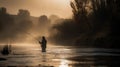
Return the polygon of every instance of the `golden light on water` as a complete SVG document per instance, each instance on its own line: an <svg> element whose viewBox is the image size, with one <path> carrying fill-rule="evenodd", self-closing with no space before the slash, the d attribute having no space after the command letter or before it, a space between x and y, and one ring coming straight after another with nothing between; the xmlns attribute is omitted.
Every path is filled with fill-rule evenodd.
<svg viewBox="0 0 120 67"><path fill-rule="evenodd" d="M68 67L68 61L64 59L62 59L59 67Z"/></svg>

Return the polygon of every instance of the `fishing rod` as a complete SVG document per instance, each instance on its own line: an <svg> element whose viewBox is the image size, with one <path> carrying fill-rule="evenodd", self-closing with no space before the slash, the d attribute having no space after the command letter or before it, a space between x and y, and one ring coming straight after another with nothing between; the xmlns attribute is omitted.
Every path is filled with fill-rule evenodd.
<svg viewBox="0 0 120 67"><path fill-rule="evenodd" d="M38 38L37 38L30 33L26 31L21 31L26 34L27 34L32 37L34 38L34 40L38 42L39 41ZM16 31L18 31L17 29Z"/></svg>
<svg viewBox="0 0 120 67"><path fill-rule="evenodd" d="M37 41L39 41L36 37L31 34L31 33L25 31L23 32L31 36Z"/></svg>

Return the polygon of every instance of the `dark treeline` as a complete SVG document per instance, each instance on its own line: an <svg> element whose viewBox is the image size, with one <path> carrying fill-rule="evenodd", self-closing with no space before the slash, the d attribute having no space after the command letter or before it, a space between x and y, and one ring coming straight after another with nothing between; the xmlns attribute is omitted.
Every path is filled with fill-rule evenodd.
<svg viewBox="0 0 120 67"><path fill-rule="evenodd" d="M40 34L42 31L43 33L42 29L46 30L44 28L48 27L48 23L50 26L50 23L49 18L45 15L39 16L41 17L36 17L30 16L30 12L28 10L20 9L19 10L17 14L18 15L14 15L7 13L7 9L5 7L1 7L0 10L0 43L5 43L5 44L9 42L12 42L10 43L15 42L13 43L17 42L26 41L26 39L30 37L34 38L31 33L36 32ZM35 34L38 36L41 36L39 35Z"/></svg>
<svg viewBox="0 0 120 67"><path fill-rule="evenodd" d="M73 18L71 19L62 19L58 17L55 15L48 17L45 15L43 15L39 17L34 17L30 16L30 12L27 10L20 9L17 15L14 15L8 14L6 8L0 8L0 42L5 42L9 40L22 40L26 41L23 39L28 38L25 36L32 37L27 35L30 33L34 33L32 34L38 37L42 35L49 34L49 41L50 41L55 44L65 45L67 46L71 45L85 47L117 47L119 48L120 35L119 31L120 11L120 1L118 0L73 0L70 4L71 7L73 12ZM52 25L51 27L51 23L53 23Z"/></svg>
<svg viewBox="0 0 120 67"><path fill-rule="evenodd" d="M120 28L119 24L120 26L120 1L118 0L75 0L70 3L73 13L73 19L67 19L63 21L62 22L61 24L57 24L52 27L53 31L52 29L53 33L51 35L51 39L56 43L62 44L65 45L72 45L84 47L115 47L119 48L120 36L119 30Z"/></svg>
<svg viewBox="0 0 120 67"><path fill-rule="evenodd" d="M24 31L26 31L30 29L30 28L33 24L31 20L30 19L30 15L29 11L20 9L18 13L18 15L12 15L7 13L7 9L3 7L1 7L0 10L0 42L1 42L5 43L3 42L8 43L8 41L10 41L19 40L16 38L24 38L23 34L24 35L25 34Z"/></svg>

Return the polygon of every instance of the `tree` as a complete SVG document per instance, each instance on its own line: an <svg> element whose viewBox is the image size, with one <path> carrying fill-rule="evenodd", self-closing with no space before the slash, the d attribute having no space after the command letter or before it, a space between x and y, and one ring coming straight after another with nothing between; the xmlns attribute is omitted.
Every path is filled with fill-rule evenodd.
<svg viewBox="0 0 120 67"><path fill-rule="evenodd" d="M0 10L0 14L7 14L6 8L5 7L1 7Z"/></svg>
<svg viewBox="0 0 120 67"><path fill-rule="evenodd" d="M87 29L87 26L90 30L91 28L91 26L89 21L88 20L88 14L89 16L88 12L89 13L87 9L89 1L90 0L74 0L74 1L70 3L72 4L70 4L73 10L72 9L73 13L73 17L75 21L76 22L80 24L78 25L83 25L79 27L86 26Z"/></svg>
<svg viewBox="0 0 120 67"><path fill-rule="evenodd" d="M8 14L6 8L2 7L0 9L0 40L1 42L4 41L8 40L9 38L13 37L13 32L15 23L13 18L12 18L10 14Z"/></svg>
<svg viewBox="0 0 120 67"><path fill-rule="evenodd" d="M39 22L38 20L39 23L38 24L40 28L45 28L45 29L49 27L50 23L50 21L46 15L43 15L39 17Z"/></svg>
<svg viewBox="0 0 120 67"><path fill-rule="evenodd" d="M30 21L30 12L27 10L19 9L18 16L19 19L24 20L29 19Z"/></svg>
<svg viewBox="0 0 120 67"><path fill-rule="evenodd" d="M30 32L31 28L32 30L33 24L33 23L30 16L30 12L28 10L20 9L19 9L17 17L17 19L16 24L17 22L16 26L18 34L20 33L21 35L21 33L26 34L26 32ZM23 35L22 34L22 36L23 36Z"/></svg>
<svg viewBox="0 0 120 67"><path fill-rule="evenodd" d="M119 24L120 20L120 1L118 0L91 0L92 4L93 9L92 7L93 12L92 13L94 16L94 21L97 23L94 23L94 29L98 28L96 29L101 30L99 29L106 30L104 29L109 28L109 32L108 35L104 36L105 37L102 39L107 40L109 39L110 40L106 42L108 43L110 42L111 43L107 46L115 47L117 47L120 46L116 44L118 43L119 44L120 33L119 33L118 29L120 29L120 22ZM116 45L117 46L114 45L115 43ZM108 31L107 29L106 31ZM105 43L104 45L106 45Z"/></svg>

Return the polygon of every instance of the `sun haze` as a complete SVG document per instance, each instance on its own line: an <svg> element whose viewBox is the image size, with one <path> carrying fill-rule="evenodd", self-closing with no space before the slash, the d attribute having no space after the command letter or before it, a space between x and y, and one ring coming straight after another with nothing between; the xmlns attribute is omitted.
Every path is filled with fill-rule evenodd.
<svg viewBox="0 0 120 67"><path fill-rule="evenodd" d="M8 13L13 14L17 14L18 10L21 9L26 9L30 11L31 15L32 16L36 16L37 17L41 15L45 15L44 14L48 16L52 15L53 14L57 15L64 18L69 18L72 14L71 8L70 5L70 0L0 0L0 7L6 7L8 10L7 9Z"/></svg>

